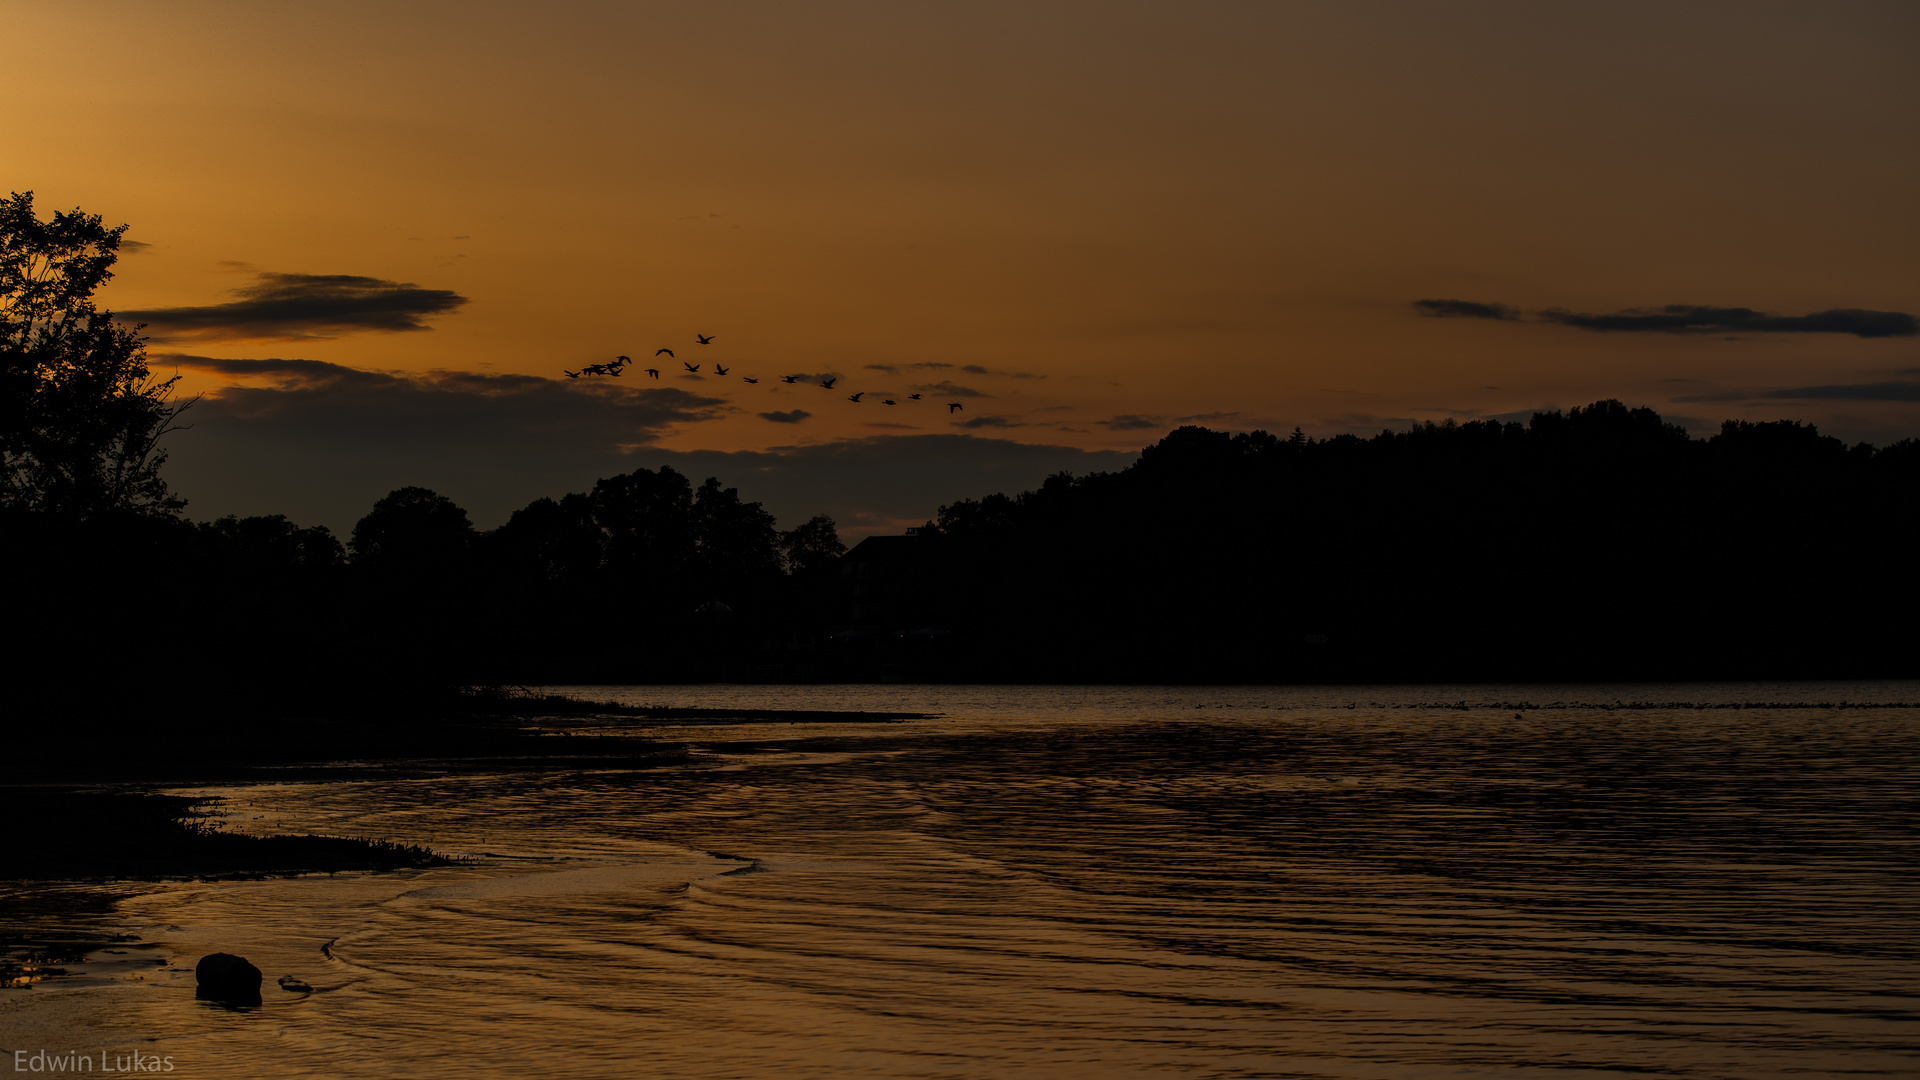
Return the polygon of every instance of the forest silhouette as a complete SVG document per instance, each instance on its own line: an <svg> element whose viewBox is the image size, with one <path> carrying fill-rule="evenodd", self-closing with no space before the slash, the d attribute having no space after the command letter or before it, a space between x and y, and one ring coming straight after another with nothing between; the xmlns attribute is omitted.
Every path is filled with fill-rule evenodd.
<svg viewBox="0 0 1920 1080"><path fill-rule="evenodd" d="M121 234L76 211L41 223L25 195L8 200L0 448L5 449L4 552L12 582L9 696L44 713L133 728L158 718L414 709L477 686L742 680L1209 682L1556 680L1883 677L1920 675L1913 538L1920 529L1920 442L1849 446L1799 421L1727 422L1707 440L1615 400L1512 422L1427 423L1366 437L1175 429L1120 472L1053 476L1036 490L959 501L907 536L869 538L848 553L825 516L781 532L770 514L720 481L643 468L531 504L484 532L443 494L408 486L379 499L346 538L275 515L194 523L164 483L162 438L180 415L168 382L149 377L139 339L92 306Z"/></svg>
<svg viewBox="0 0 1920 1080"><path fill-rule="evenodd" d="M712 478L697 486L670 468L636 470L559 499L537 499L495 530L477 531L457 504L425 488L401 488L375 503L344 545L327 530L269 516L196 523L173 511L82 515L9 511L6 556L23 574L14 662L51 699L139 713L172 703L302 712L436 700L454 686L742 680L1245 682L1887 677L1916 675L1914 533L1920 522L1920 443L1849 447L1800 422L1728 422L1713 438L1696 441L1652 412L1606 401L1517 423L1426 424L1365 438L1174 430L1122 472L1053 477L1035 491L956 502L911 536L870 538L847 554L824 516L782 533L765 510Z"/></svg>

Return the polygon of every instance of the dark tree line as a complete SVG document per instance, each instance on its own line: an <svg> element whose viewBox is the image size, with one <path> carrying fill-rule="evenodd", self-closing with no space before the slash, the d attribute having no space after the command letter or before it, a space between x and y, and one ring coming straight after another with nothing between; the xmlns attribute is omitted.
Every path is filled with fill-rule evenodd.
<svg viewBox="0 0 1920 1080"><path fill-rule="evenodd" d="M747 677L768 633L798 625L844 552L831 519L821 516L783 533L764 509L711 478L697 488L670 467L605 478L585 493L536 500L498 528L480 532L452 500L422 487L399 488L376 503L344 544L325 527L302 528L283 516L232 517L196 524L178 515L16 516L6 538L8 560L42 568L17 594L16 625L38 628L19 639L11 659L46 700L75 702L91 713L103 698L195 709L319 713L374 704L403 707L441 700L455 687L498 684ZM133 589L117 568L141 574L147 587Z"/></svg>
<svg viewBox="0 0 1920 1080"><path fill-rule="evenodd" d="M1848 446L1801 422L1727 422L1714 437L1697 441L1650 410L1607 401L1518 423L1421 424L1406 431L1326 439L1179 428L1118 474L1053 477L1036 491L944 506L937 523L906 547L886 586L896 624L946 626L924 649L899 648L897 666L945 667L974 677L1096 680L1551 679L1878 676L1919 674L1920 442Z"/></svg>
<svg viewBox="0 0 1920 1080"><path fill-rule="evenodd" d="M1799 422L1729 422L1711 439L1693 439L1652 412L1608 401L1519 423L1428 424L1360 439L1176 429L1119 473L1053 477L1035 491L958 502L912 536L872 538L845 556L828 518L781 533L764 510L713 478L698 486L669 468L606 478L586 492L535 501L493 531L476 531L459 507L427 489L404 488L377 502L346 543L279 518L153 524L145 565L175 567L186 584L166 618L174 646L207 661L206 675L261 695L322 704L360 696L417 700L455 684L787 679L1218 681L1777 678L1920 675L1915 536L1920 533L1920 442L1850 447Z"/></svg>

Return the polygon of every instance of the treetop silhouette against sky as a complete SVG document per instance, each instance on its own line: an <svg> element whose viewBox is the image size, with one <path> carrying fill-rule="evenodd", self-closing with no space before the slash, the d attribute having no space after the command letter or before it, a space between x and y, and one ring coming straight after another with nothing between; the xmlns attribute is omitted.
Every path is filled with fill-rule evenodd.
<svg viewBox="0 0 1920 1080"><path fill-rule="evenodd" d="M36 213L31 193L14 193L0 204L0 508L87 516L119 511L168 511L181 505L159 473L167 454L160 444L184 406L171 398L176 379L152 377L140 337L95 305L94 294L111 276L125 226L106 227L98 216L78 211L54 213L44 222Z"/></svg>

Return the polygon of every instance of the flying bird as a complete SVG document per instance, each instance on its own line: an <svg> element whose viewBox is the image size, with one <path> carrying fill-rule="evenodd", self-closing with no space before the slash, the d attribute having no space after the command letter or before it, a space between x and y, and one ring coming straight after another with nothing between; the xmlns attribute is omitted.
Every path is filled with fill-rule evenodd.
<svg viewBox="0 0 1920 1080"><path fill-rule="evenodd" d="M908 395L909 400L920 400L923 396L919 393L915 393Z"/></svg>
<svg viewBox="0 0 1920 1080"><path fill-rule="evenodd" d="M728 374L729 369L716 363L714 366L715 373L719 375L724 376Z"/></svg>
<svg viewBox="0 0 1920 1080"><path fill-rule="evenodd" d="M696 334L697 343L704 345L711 343L713 336L709 335L701 335L697 333Z"/></svg>
<svg viewBox="0 0 1920 1080"><path fill-rule="evenodd" d="M671 349L663 347L663 348L658 349L654 355L657 356L663 354L667 355L671 358L675 356Z"/></svg>
<svg viewBox="0 0 1920 1080"><path fill-rule="evenodd" d="M760 381L756 378L742 376L744 382L751 384L756 384Z"/></svg>
<svg viewBox="0 0 1920 1080"><path fill-rule="evenodd" d="M954 411L963 410L963 405L959 403L949 403L949 408L950 416Z"/></svg>
<svg viewBox="0 0 1920 1080"><path fill-rule="evenodd" d="M574 379L579 377L581 373L577 371L564 371L565 376L570 379Z"/></svg>
<svg viewBox="0 0 1920 1080"><path fill-rule="evenodd" d="M654 379L659 380L660 375L659 369L649 368L650 369L645 369L647 374Z"/></svg>
<svg viewBox="0 0 1920 1080"><path fill-rule="evenodd" d="M800 380L802 376L795 375L783 376L782 379L783 383L792 384Z"/></svg>
<svg viewBox="0 0 1920 1080"><path fill-rule="evenodd" d="M683 362L683 365L689 373L697 373L701 365Z"/></svg>
<svg viewBox="0 0 1920 1080"><path fill-rule="evenodd" d="M858 404L865 392L858 392L849 396L847 400Z"/></svg>
<svg viewBox="0 0 1920 1080"><path fill-rule="evenodd" d="M821 380L822 387L831 390L836 382L838 377L835 377Z"/></svg>

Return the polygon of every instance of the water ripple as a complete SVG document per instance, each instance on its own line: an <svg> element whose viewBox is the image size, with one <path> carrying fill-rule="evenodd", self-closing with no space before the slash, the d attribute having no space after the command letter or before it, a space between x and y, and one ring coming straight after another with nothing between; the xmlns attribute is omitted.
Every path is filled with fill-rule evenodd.
<svg viewBox="0 0 1920 1080"><path fill-rule="evenodd" d="M185 928L164 937L180 953L242 944L270 975L299 974L318 992L241 1017L183 1008L180 988L150 984L121 998L120 1027L157 1040L198 1075L460 1076L1241 1077L1913 1075L1920 1067L1919 712L1911 684L1796 687L1759 709L1769 687L1636 688L1631 698L1686 707L1607 708L1623 688L1494 688L1474 701L1560 701L1562 709L1401 707L1448 700L1449 690L1117 690L1110 688L629 688L631 700L702 707L907 708L945 713L942 720L880 727L746 724L681 733L704 744L693 766L651 772L449 777L235 789L227 797L264 823L494 853L472 866L388 876L171 886L122 900L122 921Z"/></svg>

